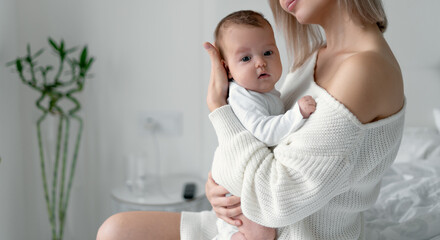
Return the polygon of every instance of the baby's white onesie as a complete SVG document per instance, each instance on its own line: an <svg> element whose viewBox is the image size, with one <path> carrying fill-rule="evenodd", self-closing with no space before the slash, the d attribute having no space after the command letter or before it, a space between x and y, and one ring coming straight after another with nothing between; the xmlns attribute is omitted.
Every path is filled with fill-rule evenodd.
<svg viewBox="0 0 440 240"><path fill-rule="evenodd" d="M283 103L280 97L280 93L275 89L267 93L259 93L245 89L235 82L231 82L229 86L229 93L228 102L235 114L246 129L252 133L259 140L269 146L276 146L284 137L297 130L302 126L305 120L300 112L298 103L296 103L292 109L285 112Z"/></svg>

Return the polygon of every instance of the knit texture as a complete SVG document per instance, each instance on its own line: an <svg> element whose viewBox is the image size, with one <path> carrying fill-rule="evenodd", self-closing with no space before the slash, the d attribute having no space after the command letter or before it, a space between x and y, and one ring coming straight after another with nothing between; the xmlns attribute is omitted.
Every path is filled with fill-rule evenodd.
<svg viewBox="0 0 440 240"><path fill-rule="evenodd" d="M316 100L318 107L301 129L291 134L272 150L252 136L240 123L230 106L223 106L209 115L218 137L219 145L215 153L212 169L212 174L215 181L226 188L234 195L241 197L241 204L244 215L256 223L278 229L278 239L363 239L363 221L362 212L371 207L376 200L380 189L380 181L384 173L393 162L400 144L404 122L404 109L390 117L368 124L362 124L348 109L315 83L313 79L313 69L316 59L316 53L296 72L287 76L285 85L294 87L285 87L282 91L286 108L305 93L310 93ZM203 225L190 223L200 216L194 213L189 221L188 213L183 213L181 228L183 232L192 232L194 238L186 238L182 234L182 239L209 239L216 235L215 220L209 223L213 232L208 234L207 238L202 237L202 232L206 232L206 221Z"/></svg>

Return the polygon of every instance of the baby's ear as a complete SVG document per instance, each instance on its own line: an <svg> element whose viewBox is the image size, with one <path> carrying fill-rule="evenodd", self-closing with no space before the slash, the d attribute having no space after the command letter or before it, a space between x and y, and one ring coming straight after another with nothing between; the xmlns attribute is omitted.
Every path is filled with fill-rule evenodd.
<svg viewBox="0 0 440 240"><path fill-rule="evenodd" d="M222 59L221 61L225 69L228 76L228 80L232 80L233 79L228 66L226 62Z"/></svg>

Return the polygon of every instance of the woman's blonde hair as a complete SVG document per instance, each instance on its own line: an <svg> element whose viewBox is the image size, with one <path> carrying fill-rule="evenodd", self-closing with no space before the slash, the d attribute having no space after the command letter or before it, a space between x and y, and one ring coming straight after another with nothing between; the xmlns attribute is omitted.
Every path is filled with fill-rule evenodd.
<svg viewBox="0 0 440 240"><path fill-rule="evenodd" d="M294 58L291 71L301 66L310 55L325 44L325 40L321 29L318 25L310 24L300 24L292 14L286 12L280 5L279 0L269 0L270 6L272 10L277 27L282 29L286 43L290 61L293 56ZM357 15L363 23L376 23L382 33L386 30L388 24L384 9L381 0L338 0L338 2L341 7L345 7L350 15Z"/></svg>

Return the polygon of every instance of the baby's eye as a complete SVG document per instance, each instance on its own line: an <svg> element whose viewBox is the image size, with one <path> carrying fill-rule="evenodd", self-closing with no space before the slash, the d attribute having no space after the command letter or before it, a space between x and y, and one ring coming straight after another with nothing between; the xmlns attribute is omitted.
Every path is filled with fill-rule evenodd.
<svg viewBox="0 0 440 240"><path fill-rule="evenodd" d="M251 58L248 56L246 56L242 58L241 61L246 62L250 61Z"/></svg>
<svg viewBox="0 0 440 240"><path fill-rule="evenodd" d="M264 56L269 56L273 54L273 51L266 51L265 53L264 51Z"/></svg>

